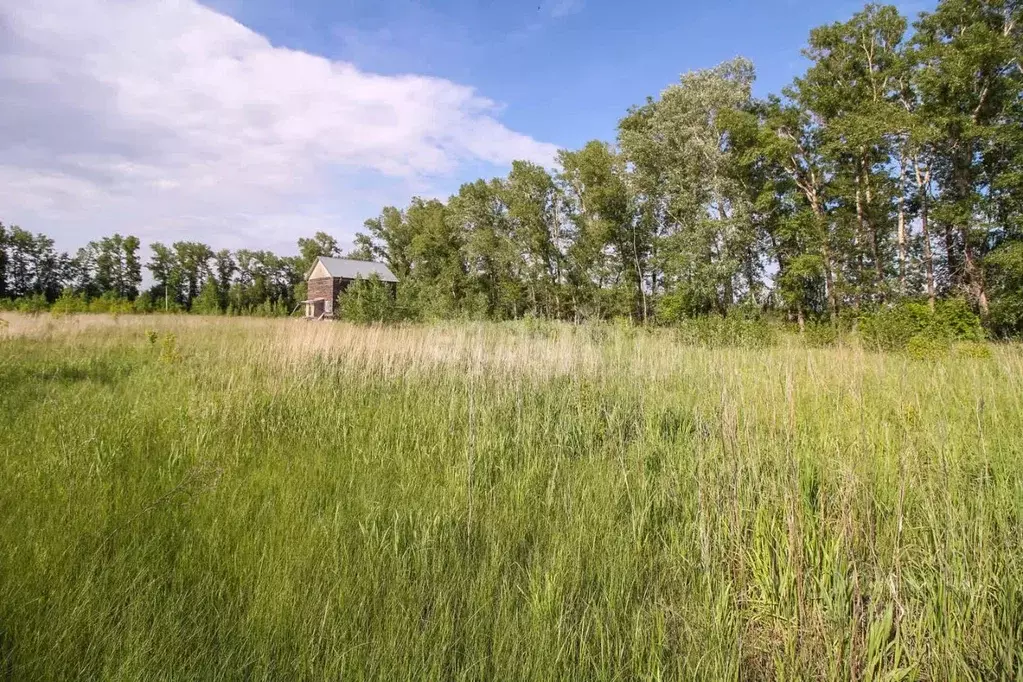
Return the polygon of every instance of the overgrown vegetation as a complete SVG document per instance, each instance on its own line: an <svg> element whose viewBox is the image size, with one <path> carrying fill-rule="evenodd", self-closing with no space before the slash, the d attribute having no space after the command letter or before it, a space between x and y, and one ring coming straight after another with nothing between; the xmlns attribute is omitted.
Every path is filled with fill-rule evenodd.
<svg viewBox="0 0 1023 682"><path fill-rule="evenodd" d="M245 319L7 315L0 331L0 664L3 677L21 680L258 679L1018 679L1023 673L1023 520L1019 495L1023 485L1023 352L1015 345L982 346L988 353L925 358L840 347L818 351L788 342L750 349L679 343L677 331L622 324L566 325L538 318L519 323L378 327Z"/></svg>

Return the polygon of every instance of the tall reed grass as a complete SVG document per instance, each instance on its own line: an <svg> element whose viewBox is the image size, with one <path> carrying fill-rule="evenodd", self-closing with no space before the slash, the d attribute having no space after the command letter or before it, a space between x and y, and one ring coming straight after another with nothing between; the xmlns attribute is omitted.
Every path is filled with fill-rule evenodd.
<svg viewBox="0 0 1023 682"><path fill-rule="evenodd" d="M59 319L7 315L0 339L0 678L16 680L419 679L472 680L774 679L967 680L1023 679L1023 353L1018 346L997 347L989 357L924 360L845 349L808 349L790 339L768 350L715 349L680 344L672 333L605 327L469 324L376 328L281 320L75 316Z"/></svg>

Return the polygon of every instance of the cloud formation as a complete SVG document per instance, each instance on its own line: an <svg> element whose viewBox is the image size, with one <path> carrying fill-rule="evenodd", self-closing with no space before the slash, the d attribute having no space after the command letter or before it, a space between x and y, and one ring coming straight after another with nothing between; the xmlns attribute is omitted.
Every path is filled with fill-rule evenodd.
<svg viewBox="0 0 1023 682"><path fill-rule="evenodd" d="M190 0L0 0L0 167L0 219L35 230L51 230L74 244L117 229L152 238L223 236L231 247L247 241L291 243L294 230L330 228L337 234L354 227L343 206L377 198L394 201L393 189L423 186L432 178L453 176L462 167L481 163L504 165L520 158L549 164L556 148L506 128L498 119L499 107L469 87L441 79L413 75L383 76L361 71L351 64L280 47L228 17Z"/></svg>

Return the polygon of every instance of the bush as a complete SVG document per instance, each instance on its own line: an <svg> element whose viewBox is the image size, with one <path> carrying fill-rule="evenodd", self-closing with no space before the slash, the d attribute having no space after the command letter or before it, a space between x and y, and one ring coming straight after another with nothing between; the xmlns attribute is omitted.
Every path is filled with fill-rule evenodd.
<svg viewBox="0 0 1023 682"><path fill-rule="evenodd" d="M358 278L348 286L338 297L337 305L340 316L344 320L357 323L388 322L395 322L401 319L400 310L392 294L392 289L376 275L372 275L369 279Z"/></svg>
<svg viewBox="0 0 1023 682"><path fill-rule="evenodd" d="M834 346L838 343L839 337L839 328L834 324L826 322L816 322L812 321L805 324L802 336L804 344L809 347L821 348Z"/></svg>
<svg viewBox="0 0 1023 682"><path fill-rule="evenodd" d="M70 315L87 312L89 307L87 302L84 297L75 294L73 290L69 288L65 288L62 292L61 296L53 303L50 309L51 314L58 316Z"/></svg>
<svg viewBox="0 0 1023 682"><path fill-rule="evenodd" d="M155 312L155 304L152 296L150 292L146 291L140 294L134 302L133 306L136 313L141 313L145 314Z"/></svg>
<svg viewBox="0 0 1023 682"><path fill-rule="evenodd" d="M906 351L912 358L923 360L936 360L944 358L949 354L950 346L946 340L917 335L910 338L906 345Z"/></svg>
<svg viewBox="0 0 1023 682"><path fill-rule="evenodd" d="M984 340L984 334L979 317L974 313L963 299L949 299L938 303L933 312L926 303L914 302L904 302L861 317L859 327L862 338L867 345L885 351L907 350L912 339L917 338L944 342L963 341L979 342Z"/></svg>
<svg viewBox="0 0 1023 682"><path fill-rule="evenodd" d="M961 342L955 344L953 348L954 354L959 357L978 359L987 359L992 357L991 347L988 343L974 342Z"/></svg>
<svg viewBox="0 0 1023 682"><path fill-rule="evenodd" d="M742 316L726 316L709 315L700 317L684 319L679 322L675 329L675 337L681 344L711 347L763 348L776 345L778 333L775 327L763 319L752 319Z"/></svg>
<svg viewBox="0 0 1023 682"><path fill-rule="evenodd" d="M991 300L990 313L988 321L995 335L1006 338L1023 335L1023 241L1013 241L1001 245L989 254L985 260Z"/></svg>
<svg viewBox="0 0 1023 682"><path fill-rule="evenodd" d="M215 282L209 278L202 288L198 296L192 301L191 310L192 313L202 315L220 315L222 311L220 306L219 295Z"/></svg>
<svg viewBox="0 0 1023 682"><path fill-rule="evenodd" d="M44 295L40 294L24 297L17 300L16 307L17 311L28 314L37 315L48 310L49 305Z"/></svg>
<svg viewBox="0 0 1023 682"><path fill-rule="evenodd" d="M89 301L88 308L88 312L99 314L112 314L116 315L125 314L129 314L134 312L134 306L132 302L118 297L114 294L108 293L100 297Z"/></svg>

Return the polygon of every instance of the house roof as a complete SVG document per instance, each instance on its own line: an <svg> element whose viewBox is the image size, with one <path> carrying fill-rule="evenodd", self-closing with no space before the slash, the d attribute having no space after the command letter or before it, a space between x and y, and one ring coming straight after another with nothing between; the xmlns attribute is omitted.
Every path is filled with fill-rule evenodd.
<svg viewBox="0 0 1023 682"><path fill-rule="evenodd" d="M326 270L333 278L354 279L360 278L367 279L373 275L377 275L381 281L395 283L399 281L386 265L378 262L326 257L318 257L318 262L322 263ZM312 268L307 276L312 273Z"/></svg>

